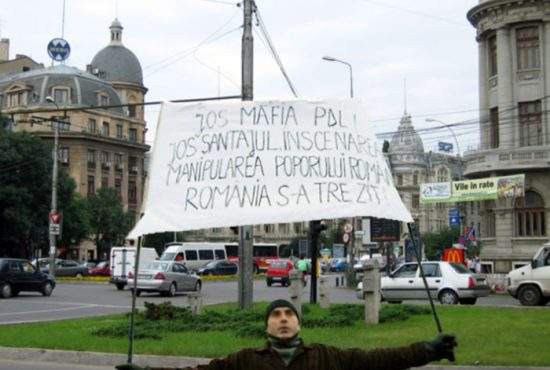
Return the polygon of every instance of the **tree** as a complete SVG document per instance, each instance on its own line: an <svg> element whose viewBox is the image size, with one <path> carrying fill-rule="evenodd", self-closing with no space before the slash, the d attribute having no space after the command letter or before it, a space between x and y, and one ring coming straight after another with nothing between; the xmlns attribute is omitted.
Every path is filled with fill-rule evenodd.
<svg viewBox="0 0 550 370"><path fill-rule="evenodd" d="M174 241L174 232L164 232L160 233L157 233L145 235L144 238L143 245L144 247L155 248L158 254L161 255L164 250L164 247L166 244ZM183 233L179 232L177 235L177 241L181 242L185 240Z"/></svg>
<svg viewBox="0 0 550 370"><path fill-rule="evenodd" d="M132 223L132 218L129 214L124 212L122 204L115 188L100 188L96 194L88 196L88 209L90 216L90 230L93 235L97 249L98 256L105 256L113 245L123 245L126 236L130 230Z"/></svg>
<svg viewBox="0 0 550 370"><path fill-rule="evenodd" d="M48 249L48 216L51 206L51 170L52 166L51 147L38 138L27 133L15 133L5 130L0 130L0 255L29 258L40 248L46 254ZM63 211L79 206L73 203L75 183L64 171L60 169L58 183L58 210ZM63 235L70 240L75 239L74 234L82 234L80 219L65 218L67 227Z"/></svg>
<svg viewBox="0 0 550 370"><path fill-rule="evenodd" d="M457 242L460 232L460 228L454 228L446 227L437 232L432 232L424 233L421 238L424 246L424 250L426 257L430 260L440 260L444 249L450 247Z"/></svg>

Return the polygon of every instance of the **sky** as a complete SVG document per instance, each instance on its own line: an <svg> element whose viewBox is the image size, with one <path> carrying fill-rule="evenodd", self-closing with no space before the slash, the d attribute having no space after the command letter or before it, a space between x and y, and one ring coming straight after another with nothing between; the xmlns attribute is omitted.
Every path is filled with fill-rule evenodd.
<svg viewBox="0 0 550 370"><path fill-rule="evenodd" d="M406 108L423 139L425 150L436 150L438 141L455 142L450 130L437 122L426 122L427 117L452 125L462 153L478 145L478 60L474 29L466 19L466 12L477 4L476 0L256 0L260 17L291 81L302 99L345 98L350 95L350 75L347 65L321 60L325 54L345 61L352 65L354 95L367 105L369 122L383 139L396 130ZM237 7L238 0L65 0L65 20L63 28L63 0L20 0L0 2L0 37L10 39L10 56L25 54L46 65L52 65L45 49L50 39L63 36L71 44L71 55L65 64L83 69L90 63L96 53L109 43L109 26L116 16L124 27L122 39L124 45L135 53L142 65L148 101L167 100L240 94L242 18L242 7ZM292 99L293 95L268 49L260 28L254 19L254 99ZM147 143L152 145L159 106L146 107Z"/></svg>

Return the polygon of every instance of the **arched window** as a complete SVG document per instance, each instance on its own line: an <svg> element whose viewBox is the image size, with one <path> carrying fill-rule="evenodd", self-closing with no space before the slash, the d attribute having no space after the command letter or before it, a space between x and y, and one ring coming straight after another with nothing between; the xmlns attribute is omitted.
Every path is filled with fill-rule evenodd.
<svg viewBox="0 0 550 370"><path fill-rule="evenodd" d="M483 222L483 231L480 233L485 237L495 237L496 233L496 229L495 206L495 200L487 200L483 202L483 209L481 213Z"/></svg>
<svg viewBox="0 0 550 370"><path fill-rule="evenodd" d="M533 191L526 191L524 198L517 198L515 205L515 232L516 236L546 236L546 229L544 205L544 200L539 194Z"/></svg>
<svg viewBox="0 0 550 370"><path fill-rule="evenodd" d="M413 175L413 185L418 185L418 172L415 172Z"/></svg>
<svg viewBox="0 0 550 370"><path fill-rule="evenodd" d="M448 172L446 168L440 168L437 173L437 181L440 182L444 182L448 181Z"/></svg>

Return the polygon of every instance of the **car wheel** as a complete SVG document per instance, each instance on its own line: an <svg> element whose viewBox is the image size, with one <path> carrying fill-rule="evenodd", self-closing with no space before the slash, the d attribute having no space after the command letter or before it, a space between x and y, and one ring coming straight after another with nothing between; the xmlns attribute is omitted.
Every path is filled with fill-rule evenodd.
<svg viewBox="0 0 550 370"><path fill-rule="evenodd" d="M172 297L176 294L177 288L176 283L173 282L170 286L168 292L167 291L167 296Z"/></svg>
<svg viewBox="0 0 550 370"><path fill-rule="evenodd" d="M41 292L43 296L49 296L52 294L53 288L52 284L50 282L46 282L42 285L41 290Z"/></svg>
<svg viewBox="0 0 550 370"><path fill-rule="evenodd" d="M525 306L535 306L539 304L541 300L541 294L539 290L536 286L531 285L527 285L522 287L519 291L518 298L521 304Z"/></svg>
<svg viewBox="0 0 550 370"><path fill-rule="evenodd" d="M80 279L82 279L83 275L81 273L77 273L75 276L75 278Z"/></svg>
<svg viewBox="0 0 550 370"><path fill-rule="evenodd" d="M270 287L271 287L272 283L270 280L266 280L267 286Z"/></svg>
<svg viewBox="0 0 550 370"><path fill-rule="evenodd" d="M3 298L8 298L12 296L12 288L10 284L8 283L6 283L0 286L0 296Z"/></svg>
<svg viewBox="0 0 550 370"><path fill-rule="evenodd" d="M398 301L394 300L392 301L388 301L389 304L401 304L402 302L403 301Z"/></svg>
<svg viewBox="0 0 550 370"><path fill-rule="evenodd" d="M446 304L453 305L458 303L458 298L455 292L451 290L447 289L442 291L439 295L439 300L441 304Z"/></svg>
<svg viewBox="0 0 550 370"><path fill-rule="evenodd" d="M478 298L463 298L459 300L460 304L467 305L474 305L476 303L477 299Z"/></svg>
<svg viewBox="0 0 550 370"><path fill-rule="evenodd" d="M123 290L125 286L125 284L123 283L117 283L116 286L117 290Z"/></svg>
<svg viewBox="0 0 550 370"><path fill-rule="evenodd" d="M202 285L201 281L197 281L195 285L194 291L199 292L201 291Z"/></svg>
<svg viewBox="0 0 550 370"><path fill-rule="evenodd" d="M137 289L136 292L136 297L139 297L141 295L142 291L139 289Z"/></svg>

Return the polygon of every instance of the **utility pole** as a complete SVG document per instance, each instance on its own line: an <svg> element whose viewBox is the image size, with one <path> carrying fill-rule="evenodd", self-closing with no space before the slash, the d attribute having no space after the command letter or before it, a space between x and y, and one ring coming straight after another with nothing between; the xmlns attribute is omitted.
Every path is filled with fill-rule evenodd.
<svg viewBox="0 0 550 370"><path fill-rule="evenodd" d="M52 170L52 185L51 206L51 210L49 224L54 224L53 218L57 215L57 194L58 172L58 162L57 158L58 154L59 128L59 122L56 117L52 117L51 122L54 129L54 144L52 154L53 165ZM49 235L50 246L49 255L49 274L55 276L56 239L56 234L50 225ZM46 97L46 101L52 103L59 109L59 108L55 101L51 96Z"/></svg>
<svg viewBox="0 0 550 370"><path fill-rule="evenodd" d="M319 246L319 236L322 230L326 230L326 226L319 220L309 221L309 247L311 254L311 267L310 290L310 304L317 304L317 282L318 268Z"/></svg>
<svg viewBox="0 0 550 370"><path fill-rule="evenodd" d="M253 248L253 230L251 225L247 225L239 227L239 271L238 290L239 294L238 298L239 308L244 309L248 309L252 307L253 297L253 258L252 254ZM253 101L253 46L252 23L252 14L255 6L253 0L243 0L243 14L244 22L243 26L242 47L242 101Z"/></svg>

